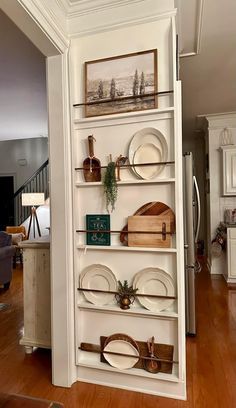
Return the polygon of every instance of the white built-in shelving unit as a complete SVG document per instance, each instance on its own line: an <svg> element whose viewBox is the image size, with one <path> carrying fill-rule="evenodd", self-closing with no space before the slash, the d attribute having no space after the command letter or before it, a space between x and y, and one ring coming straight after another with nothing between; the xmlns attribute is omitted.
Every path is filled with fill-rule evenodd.
<svg viewBox="0 0 236 408"><path fill-rule="evenodd" d="M101 160L102 167L107 165L110 153L114 160L121 154L126 156L131 138L138 131L147 127L155 128L165 136L168 147L168 160L173 163L167 166L152 180L139 180L130 168L121 169L121 180L118 184L118 198L115 209L111 214L111 230L120 231L126 225L128 216L133 214L139 207L148 202L159 201L168 205L175 212L176 231L172 238L171 248L128 247L121 244L119 240L119 234L111 234L111 246L86 246L86 233L75 231L86 229L85 214L106 214L105 200L102 182L85 182L82 171L74 170L74 239L75 291L76 359L79 380L154 394L184 399L186 386L185 371L185 317L184 294L184 257L183 224L182 171L181 97L181 84L176 79L176 45L175 18L174 13L159 21L168 35L168 75L170 79L166 82L173 91L171 95L158 97L160 107L155 109L96 117L84 118L82 107L74 107L73 139L74 169L81 168L84 159L88 156L87 143L88 135L93 134L95 138L95 156ZM116 302L102 306L97 306L87 301L82 291L76 289L81 285L79 278L82 271L91 264L103 264L110 268L118 280L132 282L134 275L141 270L148 267L159 267L170 275L174 282L176 298L169 309L155 312L146 309L136 300L129 310L122 310ZM100 354L79 350L81 342L99 344L101 336L108 336L114 333L125 333L138 341L145 341L154 335L157 343L174 345L174 360L172 374L159 373L153 374L141 369L132 368L122 371L100 361ZM158 53L158 64L161 65L162 54Z"/></svg>

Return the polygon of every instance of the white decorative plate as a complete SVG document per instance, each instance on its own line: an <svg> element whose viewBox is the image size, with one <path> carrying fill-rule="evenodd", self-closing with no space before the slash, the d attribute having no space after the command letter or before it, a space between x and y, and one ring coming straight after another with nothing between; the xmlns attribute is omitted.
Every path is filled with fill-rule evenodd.
<svg viewBox="0 0 236 408"><path fill-rule="evenodd" d="M80 287L87 289L93 289L109 291L117 291L117 281L115 276L111 270L107 266L99 264L92 264L85 268L82 272L80 278ZM114 294L105 293L101 292L95 292L91 291L84 291L83 293L86 299L90 302L96 305L104 305L112 302L114 298Z"/></svg>
<svg viewBox="0 0 236 408"><path fill-rule="evenodd" d="M112 340L105 346L103 352L104 358L108 361L110 365L121 370L132 368L138 361L139 359L139 351L130 343L126 341L122 340ZM106 351L117 353L128 354L128 356L123 356L112 354L106 354Z"/></svg>
<svg viewBox="0 0 236 408"><path fill-rule="evenodd" d="M147 153L147 149L150 152L152 149L151 155L154 155L157 157L157 149L154 153L154 148L153 146L160 151L160 159L157 161L166 162L168 158L168 146L165 138L163 134L158 130L149 126L148 128L144 128L134 134L130 142L128 150L128 156L130 164L134 164L134 159L136 162L135 164L140 164L136 161L138 160L138 155L140 160L140 152L139 147L141 150L141 155L142 159L141 163L144 163L143 156L149 162L152 160L151 156L148 160ZM140 166L131 167L135 175L139 178L143 178L143 174L138 174ZM155 176L159 174L163 169L165 165L157 165L155 171ZM152 170L151 173L151 177L154 177L153 172L154 172L153 167L154 166L150 166ZM141 166L142 170L145 168ZM144 145L149 145L145 147ZM151 149L151 145L153 145Z"/></svg>
<svg viewBox="0 0 236 408"><path fill-rule="evenodd" d="M136 149L136 150L133 157L133 164L151 163L152 162L154 163L162 161L162 154L160 150L155 144L151 143L145 143L141 145ZM159 166L154 165L152 166L145 166L143 167L139 166L135 166L135 172L143 179L150 179L156 176L159 172Z"/></svg>
<svg viewBox="0 0 236 408"><path fill-rule="evenodd" d="M174 283L172 277L167 273L161 269L152 267L150 267L142 270L135 275L133 283L133 287L138 289L137 293L137 297L141 305L147 309L151 311L156 312L164 310L170 307L173 303L175 299L167 299L155 297L142 296L138 297L138 293L154 295L171 296L175 296L175 292Z"/></svg>

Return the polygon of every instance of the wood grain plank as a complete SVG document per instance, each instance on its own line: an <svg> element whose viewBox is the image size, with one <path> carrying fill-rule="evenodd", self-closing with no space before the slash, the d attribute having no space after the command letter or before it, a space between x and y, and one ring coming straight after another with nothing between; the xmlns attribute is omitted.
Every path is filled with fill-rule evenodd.
<svg viewBox="0 0 236 408"><path fill-rule="evenodd" d="M14 272L13 281L8 291L0 290L0 302L9 303L12 307L0 312L0 388L1 392L22 394L49 400L54 400L64 403L65 408L124 408L140 408L231 408L236 407L236 292L234 288L228 288L222 276L210 276L205 267L196 275L197 293L197 338L187 338L187 401L182 401L91 384L79 382L74 383L71 388L56 387L51 384L51 354L49 350L37 349L31 356L25 355L23 347L19 345L19 340L22 334L23 320L22 285L22 269L18 266Z"/></svg>

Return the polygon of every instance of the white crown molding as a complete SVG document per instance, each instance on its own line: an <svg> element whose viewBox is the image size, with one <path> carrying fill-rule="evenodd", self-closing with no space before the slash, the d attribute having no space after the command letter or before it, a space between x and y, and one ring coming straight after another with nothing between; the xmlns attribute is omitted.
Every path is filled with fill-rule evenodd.
<svg viewBox="0 0 236 408"><path fill-rule="evenodd" d="M200 53L202 34L203 14L204 2L204 0L199 0L198 5L198 9L196 29L196 46L195 44L196 50L196 54L198 54Z"/></svg>
<svg viewBox="0 0 236 408"><path fill-rule="evenodd" d="M227 112L211 114L199 115L197 117L197 124L198 129L212 129L210 130L217 129L221 129L225 127L235 128L236 126L236 111L232 111L234 112Z"/></svg>
<svg viewBox="0 0 236 408"><path fill-rule="evenodd" d="M163 14L173 10L171 6L173 0L169 0L165 3L156 3L156 0L74 0L53 0L56 1L67 19L68 33L71 37L83 36L120 28L120 27L132 24L157 20L160 13L162 19L167 17Z"/></svg>
<svg viewBox="0 0 236 408"><path fill-rule="evenodd" d="M132 4L141 3L145 1L146 0L112 0L114 1L106 0L78 0L75 2L69 2L70 6L69 8L68 19L75 18L85 15L96 13L103 10L107 10L123 6ZM65 2L66 1L68 4L68 0L62 0Z"/></svg>
<svg viewBox="0 0 236 408"><path fill-rule="evenodd" d="M67 19L69 12L70 6L70 2L67 0L55 0L57 3L59 7L62 11L63 12L66 19Z"/></svg>
<svg viewBox="0 0 236 408"><path fill-rule="evenodd" d="M68 19L73 18L79 17L83 15L91 14L98 11L102 10L107 9L107 10L112 8L121 6L132 3L134 4L146 1L144 0L88 0L77 0L73 1L69 0L56 0L58 4L65 14Z"/></svg>
<svg viewBox="0 0 236 408"><path fill-rule="evenodd" d="M198 55L200 52L201 46L202 32L203 14L204 4L204 0L197 0L197 6L196 21L195 38L193 46L193 52L183 53L180 52L180 56L181 58L185 57L189 57ZM178 26L180 31L180 36L181 34L181 24L183 24L183 21L181 21L181 12L177 15L179 15L179 22ZM184 1L182 0L176 0L179 10L181 10L181 1Z"/></svg>
<svg viewBox="0 0 236 408"><path fill-rule="evenodd" d="M79 31L77 26L77 31L70 34L70 38L74 38L86 36L104 32L109 31L117 30L121 28L147 23L154 22L158 20L170 18L176 15L176 11L175 9L165 13L148 15L141 18L135 18L130 17L125 19L123 18L120 19L115 22L105 24L101 24L96 26L94 25L88 28L83 28L81 25Z"/></svg>
<svg viewBox="0 0 236 408"><path fill-rule="evenodd" d="M20 4L27 12L40 28L47 36L51 41L57 50L62 54L69 46L69 40L67 34L59 21L59 18L57 14L55 14L52 7L48 7L48 2L41 0L40 4L37 0L17 0Z"/></svg>

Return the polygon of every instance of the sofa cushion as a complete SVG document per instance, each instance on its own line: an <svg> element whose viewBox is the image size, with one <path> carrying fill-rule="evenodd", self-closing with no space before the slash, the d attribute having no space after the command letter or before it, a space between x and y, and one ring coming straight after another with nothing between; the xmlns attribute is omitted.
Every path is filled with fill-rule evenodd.
<svg viewBox="0 0 236 408"><path fill-rule="evenodd" d="M17 245L23 240L24 236L24 234L22 233L15 233L11 234L12 238L12 243L13 245Z"/></svg>
<svg viewBox="0 0 236 408"><path fill-rule="evenodd" d="M3 231L0 231L0 248L3 247L11 245L12 239L11 235L8 234Z"/></svg>
<svg viewBox="0 0 236 408"><path fill-rule="evenodd" d="M3 259L11 257L15 255L16 247L14 246L4 246L6 247L1 247L0 250L0 260L4 260Z"/></svg>

